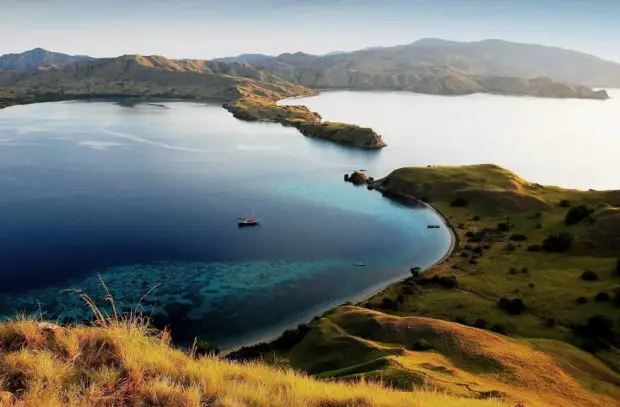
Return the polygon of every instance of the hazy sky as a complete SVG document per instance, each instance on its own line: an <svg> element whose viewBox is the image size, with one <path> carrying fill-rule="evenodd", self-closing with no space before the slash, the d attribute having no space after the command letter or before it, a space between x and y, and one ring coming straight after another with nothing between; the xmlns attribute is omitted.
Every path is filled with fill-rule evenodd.
<svg viewBox="0 0 620 407"><path fill-rule="evenodd" d="M175 58L209 58L247 53L275 54L299 51L314 53L357 49L370 46L407 44L421 38L432 37L464 41L494 38L559 46L595 54L604 58L620 61L620 0L513 0L509 1L471 0L285 0L62 0L0 0L0 53L19 52L37 47L73 54L87 54L99 57L130 53L159 54Z"/></svg>

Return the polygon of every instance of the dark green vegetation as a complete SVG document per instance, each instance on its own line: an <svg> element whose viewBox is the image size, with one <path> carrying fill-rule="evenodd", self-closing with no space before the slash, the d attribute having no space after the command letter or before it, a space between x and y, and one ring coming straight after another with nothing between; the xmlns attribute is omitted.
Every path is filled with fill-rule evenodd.
<svg viewBox="0 0 620 407"><path fill-rule="evenodd" d="M371 185L388 196L422 197L432 203L451 223L459 242L453 254L444 262L421 274L414 266L411 277L390 287L362 304L364 308L339 308L312 322L302 340L287 349L269 349L292 366L322 377L382 378L399 387L436 380L453 393L455 386L463 386L465 371L477 384L485 383L487 387L464 386L468 390L501 392L514 399L521 390L523 400L535 394L542 405L615 405L620 397L620 318L619 229L608 228L609 219L620 217L620 191L577 191L531 183L493 164L460 167L402 168ZM525 365L527 360L543 361L545 353L577 379L582 387L593 394L610 395L615 401L563 401L540 387L540 381L555 368ZM487 374L525 386L516 393L501 384L486 382ZM529 355L524 348L511 355L508 343L531 347L542 352ZM565 222L570 211L589 214L577 222ZM475 345L468 341L486 331L507 335L513 339L489 333ZM432 363L419 350L423 348L432 354ZM434 324L446 323L450 334ZM526 379L520 368L529 369L531 376ZM491 353L503 352L501 362ZM594 210L574 209L578 204ZM420 340L426 341L430 346L415 344ZM479 354L467 356L472 348ZM467 334L453 331L467 328ZM478 328L470 331L464 324ZM520 366L506 367L513 362ZM425 333L412 335L422 329Z"/></svg>

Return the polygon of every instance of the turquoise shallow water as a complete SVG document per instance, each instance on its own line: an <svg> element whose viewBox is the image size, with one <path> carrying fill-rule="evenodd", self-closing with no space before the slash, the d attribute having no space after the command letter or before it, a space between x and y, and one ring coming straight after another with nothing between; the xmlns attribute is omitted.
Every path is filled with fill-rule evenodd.
<svg viewBox="0 0 620 407"><path fill-rule="evenodd" d="M81 288L102 304L103 293L98 275L105 281L121 311L137 310L151 317L157 326L170 326L175 340L183 344L198 336L228 348L270 336L324 310L375 289L407 274L412 265L427 266L441 258L451 243L448 229L428 230L425 225L442 221L427 207L412 207L383 198L380 194L342 182L343 173L366 167L383 152L358 151L305 138L292 129L273 124L239 122L218 106L175 102L165 103L166 108L140 104L65 102L16 107L0 111L0 187L5 192L0 198L0 313L8 317L21 310L64 321L83 321L92 315L68 288ZM261 227L238 229L235 218L252 213L263 220ZM368 263L368 267L354 267L356 262Z"/></svg>

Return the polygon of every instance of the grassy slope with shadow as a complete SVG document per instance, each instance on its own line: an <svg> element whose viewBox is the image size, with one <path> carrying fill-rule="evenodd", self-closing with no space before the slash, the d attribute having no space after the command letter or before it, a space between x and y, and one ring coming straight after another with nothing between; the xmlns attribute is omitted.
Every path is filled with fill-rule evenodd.
<svg viewBox="0 0 620 407"><path fill-rule="evenodd" d="M152 406L285 407L297 406L318 407L402 407L509 407L507 403L496 400L478 400L452 396L428 390L404 392L361 381L354 383L321 381L287 370L279 369L256 363L235 363L211 356L198 356L170 347L168 332L151 331L144 325L133 320L107 323L99 326L82 326L64 327L31 319L0 322L0 407L15 406Z"/></svg>
<svg viewBox="0 0 620 407"><path fill-rule="evenodd" d="M353 306L342 306L315 320L306 336L290 350L279 354L295 368L314 373L318 377L351 380L362 378L381 381L395 387L404 389L422 385L457 395L480 398L499 397L528 406L617 406L619 394L620 374L613 371L599 360L571 345L553 340L518 340L484 330L455 323L422 317L401 317ZM427 351L418 351L419 343L425 343Z"/></svg>

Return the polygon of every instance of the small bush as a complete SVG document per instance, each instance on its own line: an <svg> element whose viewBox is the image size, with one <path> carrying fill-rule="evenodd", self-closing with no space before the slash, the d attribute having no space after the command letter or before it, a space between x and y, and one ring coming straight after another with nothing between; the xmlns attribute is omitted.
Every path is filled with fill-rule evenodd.
<svg viewBox="0 0 620 407"><path fill-rule="evenodd" d="M518 274L518 270L516 268L512 267L509 270L509 274L514 275Z"/></svg>
<svg viewBox="0 0 620 407"><path fill-rule="evenodd" d="M510 230L510 226L509 224L505 222L500 222L502 223L498 223L497 228L498 231L503 232L507 232Z"/></svg>
<svg viewBox="0 0 620 407"><path fill-rule="evenodd" d="M498 303L499 308L511 315L520 315L525 311L526 307L524 303L521 299L517 298L511 300L506 298L501 298Z"/></svg>
<svg viewBox="0 0 620 407"><path fill-rule="evenodd" d="M609 345L614 343L613 321L608 317L600 315L596 315L587 319L586 325L578 325L574 327L574 332L579 336L591 342L595 350L600 349L609 349Z"/></svg>
<svg viewBox="0 0 620 407"><path fill-rule="evenodd" d="M557 322L555 318L547 318L546 322L545 323L547 327L552 328L556 326L557 324Z"/></svg>
<svg viewBox="0 0 620 407"><path fill-rule="evenodd" d="M485 329L487 325L487 321L479 318L478 320L477 318L473 325L474 327L482 329Z"/></svg>
<svg viewBox="0 0 620 407"><path fill-rule="evenodd" d="M594 212L594 209L586 205L578 205L571 208L567 213L565 217L564 221L566 225L572 225L576 224L580 222Z"/></svg>
<svg viewBox="0 0 620 407"><path fill-rule="evenodd" d="M516 249L516 245L512 243L510 243L506 245L505 249L508 251L515 251Z"/></svg>
<svg viewBox="0 0 620 407"><path fill-rule="evenodd" d="M570 248L572 244L573 238L571 234L564 232L557 234L551 234L544 240L542 245L542 249L548 252L554 252L559 253L564 252Z"/></svg>
<svg viewBox="0 0 620 407"><path fill-rule="evenodd" d="M381 302L380 306L382 309L391 310L397 310L398 308L398 303L395 301L389 298L383 298L382 302Z"/></svg>
<svg viewBox="0 0 620 407"><path fill-rule="evenodd" d="M426 351L434 348L433 347L428 341L427 341L423 339L418 339L412 344L411 349L417 351Z"/></svg>
<svg viewBox="0 0 620 407"><path fill-rule="evenodd" d="M598 302L609 302L611 301L611 297L608 293L604 292L600 292L598 293L597 293L594 299Z"/></svg>
<svg viewBox="0 0 620 407"><path fill-rule="evenodd" d="M582 273L580 278L585 281L598 281L599 278L597 272L587 270Z"/></svg>
<svg viewBox="0 0 620 407"><path fill-rule="evenodd" d="M527 247L527 250L531 252L539 252L541 250L541 246L539 244L535 244Z"/></svg>
<svg viewBox="0 0 620 407"><path fill-rule="evenodd" d="M523 267L521 270L522 275L523 274L527 274L529 273L529 269L527 267Z"/></svg>
<svg viewBox="0 0 620 407"><path fill-rule="evenodd" d="M508 334L506 329L503 325L499 324L495 324L491 326L490 330L497 333L504 335Z"/></svg>
<svg viewBox="0 0 620 407"><path fill-rule="evenodd" d="M515 241L523 241L527 240L527 236L522 234L513 234L510 238L510 240Z"/></svg>
<svg viewBox="0 0 620 407"><path fill-rule="evenodd" d="M464 258L468 258L469 257L467 253L463 252L459 255Z"/></svg>
<svg viewBox="0 0 620 407"><path fill-rule="evenodd" d="M567 208L572 206L572 203L568 200L564 199L560 201L559 205L562 207Z"/></svg>
<svg viewBox="0 0 620 407"><path fill-rule="evenodd" d="M198 340L195 345L194 352L195 356L200 357L200 356L211 355L215 356L220 354L221 350L209 342L204 340Z"/></svg>
<svg viewBox="0 0 620 407"><path fill-rule="evenodd" d="M467 200L461 197L457 197L450 202L450 206L453 207L464 207L468 205L469 203Z"/></svg>
<svg viewBox="0 0 620 407"><path fill-rule="evenodd" d="M531 288L535 288L535 284L534 283L530 283L527 285Z"/></svg>
<svg viewBox="0 0 620 407"><path fill-rule="evenodd" d="M464 325L468 325L466 320L465 318L461 316L457 316L454 321L457 323Z"/></svg>
<svg viewBox="0 0 620 407"><path fill-rule="evenodd" d="M583 297L578 297L576 301L578 304L582 305L587 303L588 302L587 298L582 296Z"/></svg>
<svg viewBox="0 0 620 407"><path fill-rule="evenodd" d="M480 221L481 219L481 217L477 215L472 217L472 221Z"/></svg>

